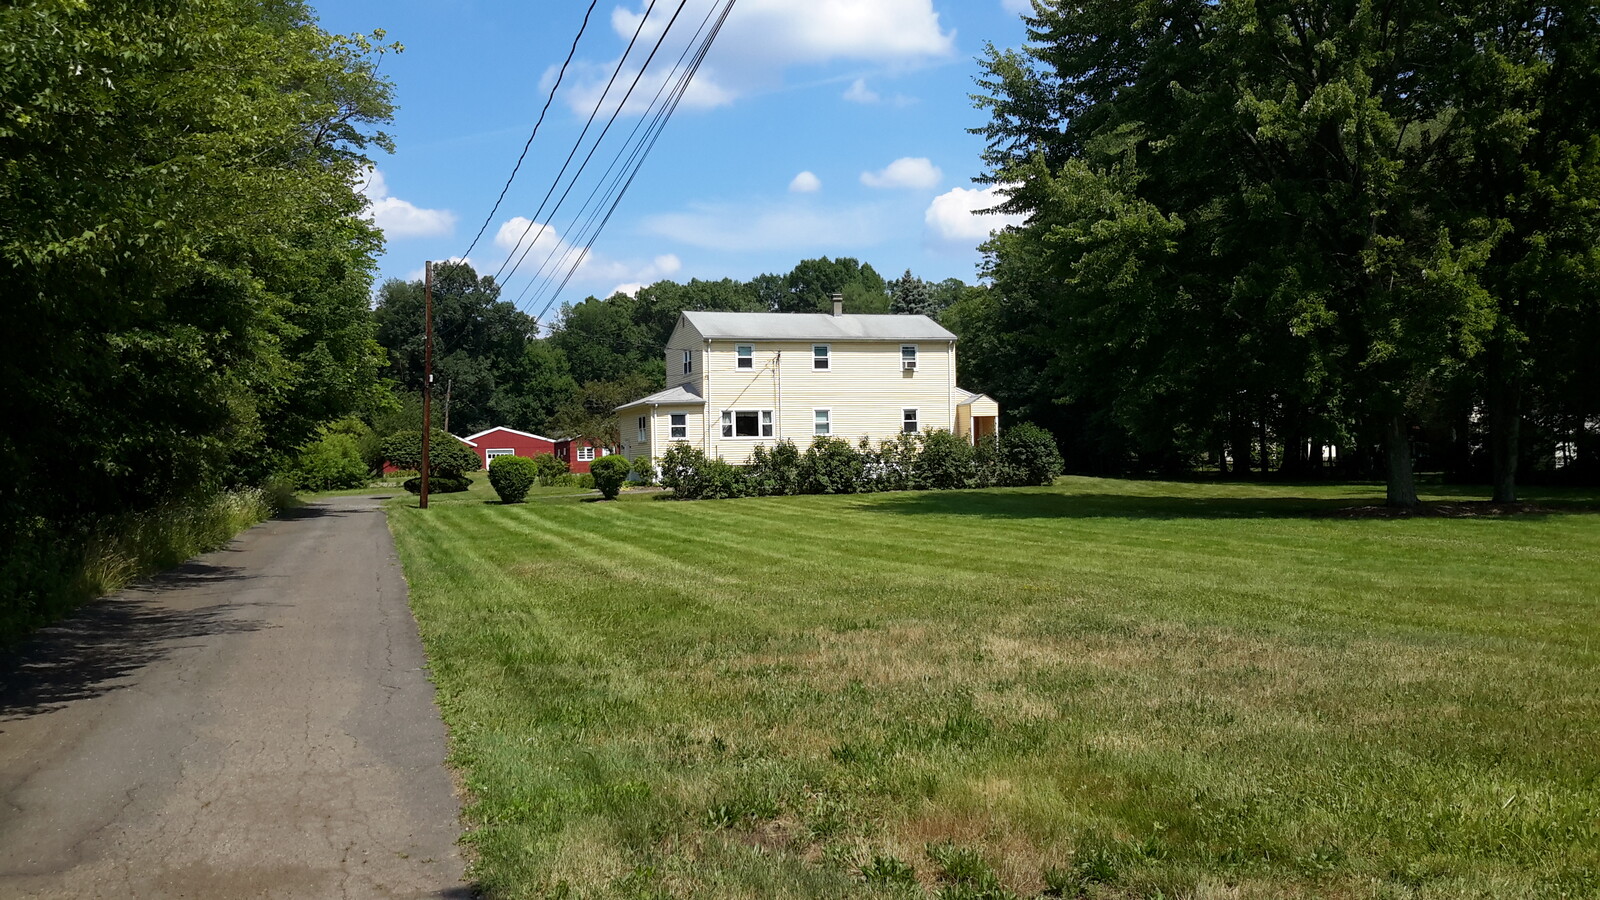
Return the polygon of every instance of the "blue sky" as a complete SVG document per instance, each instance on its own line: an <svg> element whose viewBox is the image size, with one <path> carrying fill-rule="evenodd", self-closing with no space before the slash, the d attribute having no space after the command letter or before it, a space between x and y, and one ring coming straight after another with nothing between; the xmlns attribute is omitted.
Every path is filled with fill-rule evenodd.
<svg viewBox="0 0 1600 900"><path fill-rule="evenodd" d="M980 171L981 139L965 132L985 119L969 102L983 45L1016 46L1023 38L1019 0L739 0L691 89L608 226L556 304L664 278L749 278L763 272L786 272L803 257L857 256L891 278L908 268L923 278L974 280L978 245L997 219L970 214L993 200L970 180ZM394 0L384 3L324 0L315 5L326 30L341 32L383 30L406 49L382 64L397 86L396 154L380 158L367 192L388 240L382 275L416 278L425 259L459 258L488 214L525 140L582 20L587 1ZM640 0L601 1L521 172L470 258L480 272L493 273L522 239L524 249L540 228L527 228L647 5ZM544 234L507 286L507 296L537 315L555 287L531 277L545 260L577 252L566 241L597 174L638 119L630 107L623 114L573 195L555 216L543 213ZM655 94L649 74L674 61L714 0L689 0L635 99ZM658 0L639 45L646 49L679 0Z"/></svg>

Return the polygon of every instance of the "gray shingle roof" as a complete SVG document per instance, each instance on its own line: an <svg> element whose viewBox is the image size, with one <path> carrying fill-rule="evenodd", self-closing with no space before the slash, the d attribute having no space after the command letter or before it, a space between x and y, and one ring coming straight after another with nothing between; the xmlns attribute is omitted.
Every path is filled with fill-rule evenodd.
<svg viewBox="0 0 1600 900"><path fill-rule="evenodd" d="M667 389L614 408L619 410L634 406L650 404L704 404L704 399L685 384Z"/></svg>
<svg viewBox="0 0 1600 900"><path fill-rule="evenodd" d="M765 313L686 311L682 314L705 339L793 340L798 341L850 341L955 340L956 336L925 315L868 315L850 314L838 316L818 313Z"/></svg>

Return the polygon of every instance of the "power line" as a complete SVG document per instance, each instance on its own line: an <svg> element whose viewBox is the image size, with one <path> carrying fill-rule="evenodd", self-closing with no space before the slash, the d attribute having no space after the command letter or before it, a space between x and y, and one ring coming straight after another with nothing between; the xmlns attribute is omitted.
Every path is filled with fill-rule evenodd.
<svg viewBox="0 0 1600 900"><path fill-rule="evenodd" d="M676 110L704 59L737 0L727 0L727 4L713 29L701 46L691 67L682 80L671 101L654 132L649 138L628 179L616 196L604 218L591 236L578 258L569 269L561 284L549 298L537 317L542 318L560 295L592 248L599 235L616 211L671 117Z"/></svg>
<svg viewBox="0 0 1600 900"><path fill-rule="evenodd" d="M562 176L580 148L587 133L633 49L657 1L651 0L623 54L619 59L602 93L579 136L550 189L545 196L527 227L493 277L495 281L503 283L500 277L521 242L532 228L532 223L541 216L544 206L560 182Z"/></svg>
<svg viewBox="0 0 1600 900"><path fill-rule="evenodd" d="M613 112L593 145L554 207L550 213L550 218L554 216L576 185L579 178L595 155L609 130L625 108L627 102L643 77L650 63L662 46L676 21L686 5L688 0L680 0L679 4L656 43ZM503 284L509 281L547 228L549 222L541 223L539 231L523 250L516 263L503 281L496 274L496 280ZM558 173L556 185L552 185L552 192L561 180ZM531 229L533 223L531 220L524 234ZM604 100L603 96L596 108L596 113ZM540 213L544 210L541 204Z"/></svg>
<svg viewBox="0 0 1600 900"><path fill-rule="evenodd" d="M568 67L574 56L598 0L591 0L578 32L560 69L557 77L513 169L490 212L466 251L462 254L462 258L469 256L497 212L517 174L563 80Z"/></svg>
<svg viewBox="0 0 1600 900"><path fill-rule="evenodd" d="M588 212L601 191L621 161L624 172L638 154L645 141L634 144L634 139L647 124L653 129L665 109L665 105L657 109L662 97L674 83L672 74L682 70L685 62L695 50L696 45L716 12L717 7L713 4L678 58L647 107L646 111L623 142L623 149L618 151L572 220L573 225ZM557 241L517 298L514 304L519 306L528 292L543 276L561 248L561 242ZM585 234L598 216L600 209L606 204L603 199L580 227L570 233L577 235ZM604 196L609 197L623 177L620 173L607 189ZM563 263L572 251L570 244L560 256ZM633 149L624 163L623 156L631 145ZM534 303L543 291L535 293Z"/></svg>

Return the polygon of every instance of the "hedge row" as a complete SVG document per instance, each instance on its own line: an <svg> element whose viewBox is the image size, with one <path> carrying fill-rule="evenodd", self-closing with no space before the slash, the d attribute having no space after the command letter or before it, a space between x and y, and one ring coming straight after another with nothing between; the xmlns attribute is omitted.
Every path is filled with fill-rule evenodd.
<svg viewBox="0 0 1600 900"><path fill-rule="evenodd" d="M1007 430L1000 440L981 439L974 445L944 429L904 435L874 447L864 438L856 447L838 437L817 437L802 453L791 440L778 441L770 450L764 444L755 448L747 465L735 466L682 442L670 447L660 461L660 484L671 489L675 498L689 500L778 495L858 493L920 489L953 489L1050 484L1061 472L1064 464L1051 434L1025 422Z"/></svg>

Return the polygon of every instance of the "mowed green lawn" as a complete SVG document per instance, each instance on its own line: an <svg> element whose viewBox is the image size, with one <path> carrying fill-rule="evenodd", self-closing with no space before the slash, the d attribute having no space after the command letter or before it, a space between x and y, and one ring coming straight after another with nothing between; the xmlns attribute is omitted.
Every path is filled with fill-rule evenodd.
<svg viewBox="0 0 1600 900"><path fill-rule="evenodd" d="M551 497L505 508L484 491L438 498L428 512L398 500L390 513L468 801L475 874L495 897L940 897L1349 898L1583 897L1600 895L1600 514L1574 507L1512 518L1352 520L1327 511L1381 500L1381 486L1229 486L1065 478L1053 488L674 503L636 495L610 504Z"/></svg>

